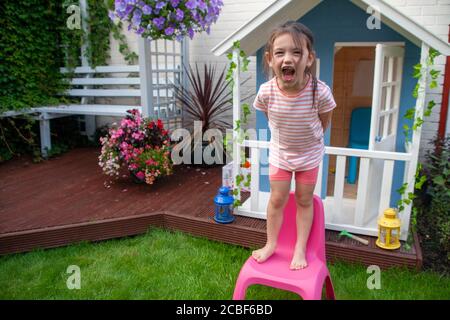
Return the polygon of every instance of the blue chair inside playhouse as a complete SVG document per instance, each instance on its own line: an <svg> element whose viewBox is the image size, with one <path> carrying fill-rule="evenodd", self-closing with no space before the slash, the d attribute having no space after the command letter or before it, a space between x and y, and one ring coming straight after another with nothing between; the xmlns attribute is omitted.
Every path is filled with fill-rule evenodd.
<svg viewBox="0 0 450 320"><path fill-rule="evenodd" d="M349 142L348 147L356 149L368 149L370 131L371 115L371 107L358 107L352 110L350 123ZM349 157L349 163L347 181L350 184L354 184L356 180L356 176L358 164L358 157Z"/></svg>

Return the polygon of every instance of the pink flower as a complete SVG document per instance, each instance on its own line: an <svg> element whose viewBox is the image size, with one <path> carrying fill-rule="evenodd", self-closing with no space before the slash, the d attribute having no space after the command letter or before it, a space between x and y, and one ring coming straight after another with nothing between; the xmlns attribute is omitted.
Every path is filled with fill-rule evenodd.
<svg viewBox="0 0 450 320"><path fill-rule="evenodd" d="M136 177L141 180L143 180L145 178L145 174L141 171L140 171L136 173Z"/></svg>
<svg viewBox="0 0 450 320"><path fill-rule="evenodd" d="M141 140L143 139L143 135L141 133L137 132L136 132L132 134L132 138L137 140Z"/></svg>

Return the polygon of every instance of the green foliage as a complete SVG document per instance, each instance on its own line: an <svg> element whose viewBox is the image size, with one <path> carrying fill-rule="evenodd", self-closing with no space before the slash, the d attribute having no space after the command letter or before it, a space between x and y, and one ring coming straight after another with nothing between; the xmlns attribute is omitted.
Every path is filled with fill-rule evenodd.
<svg viewBox="0 0 450 320"><path fill-rule="evenodd" d="M62 55L59 46L59 35L58 31L63 22L64 15L59 1L43 0L25 0L21 1L4 0L0 2L0 25L2 30L0 34L0 112L57 103L58 99L53 98L65 88L59 70L62 63Z"/></svg>
<svg viewBox="0 0 450 320"><path fill-rule="evenodd" d="M74 69L76 67L81 65L81 48L85 35L81 27L85 22L80 20L80 28L69 28L67 25L67 19L71 20L72 15L76 15L76 12L68 11L71 5L79 6L78 1L74 0L63 0L61 6L61 16L65 19L61 19L55 31L56 32L60 42L59 45L61 52L63 56L63 60L60 66L64 66L70 70Z"/></svg>
<svg viewBox="0 0 450 320"><path fill-rule="evenodd" d="M27 117L23 118L17 118L8 117L4 118L0 118L0 163L12 159L15 155L32 154L34 162L38 162L40 159L40 152L39 145L36 143L37 139L37 123Z"/></svg>
<svg viewBox="0 0 450 320"><path fill-rule="evenodd" d="M426 161L422 170L423 175L418 183L422 182L422 177L426 177L426 181L423 184L423 188L414 203L418 210L418 231L421 236L423 250L425 257L425 263L434 269L450 274L450 168L450 136L442 140L435 139L435 150L426 154Z"/></svg>
<svg viewBox="0 0 450 320"><path fill-rule="evenodd" d="M238 50L239 54L241 69L240 71L244 72L248 71L248 66L250 62L246 54L243 50L240 49L240 41L235 41L233 44L233 48L234 50ZM227 54L227 58L231 61L230 62L229 68L226 75L226 79L232 89L234 85L233 74L237 67L237 65L233 60L233 54L232 52Z"/></svg>
<svg viewBox="0 0 450 320"><path fill-rule="evenodd" d="M107 61L110 57L110 41L109 36L113 24L109 18L107 7L104 1L92 0L87 0L88 12L88 18L86 22L89 30L86 36L88 45L87 49L84 53L88 60L91 67L95 67L101 65L106 65Z"/></svg>
<svg viewBox="0 0 450 320"><path fill-rule="evenodd" d="M411 129L407 124L403 124L403 130L405 137L405 142L406 144L410 143L409 138L411 130L415 131L423 125L424 121L422 117L416 115L416 111L415 108L410 108L405 112L404 119L413 120L413 124ZM440 53L432 48L429 48L429 55L427 59L426 66L429 70L429 75L432 80L428 87L432 89L438 85L436 80L440 73L441 72L431 68L434 64L434 60ZM396 191L401 195L401 199L397 203L399 213L405 209L405 205L410 205L415 197L413 193L406 194L408 183L404 183L402 187ZM421 79L423 66L419 63L413 67L413 77L419 79L414 89L413 94L414 98L418 98L419 83ZM420 167L416 172L416 178L415 189L419 191L427 178L420 176ZM427 117L431 115L432 110L436 104L432 99L428 104L426 110L424 110L424 116ZM416 217L417 211L413 211L413 218L411 221L412 229L415 230Z"/></svg>
<svg viewBox="0 0 450 320"><path fill-rule="evenodd" d="M251 113L249 105L245 103L240 106L240 111L242 110L243 115L242 118L235 121L233 130L237 132L237 134L234 140L234 144L235 143L243 144L244 140L248 135L245 131L244 126L248 123L248 118ZM239 53L238 60L239 58L239 64L241 67L240 71L244 72L248 71L248 66L250 61L247 56L245 52L240 48L240 41L235 41L233 44L233 51L237 50ZM228 70L226 75L226 79L229 84L232 91L234 90L234 80L233 76L235 71L236 71L237 65L233 58L233 53L228 53L227 57L230 61ZM236 186L233 192L234 196L240 194L241 188L241 184L244 183L244 186L249 187L250 185L251 175L246 176L248 180L244 182L244 176L240 173L237 173L236 178ZM238 207L241 205L241 201L236 199L234 203L234 207ZM240 157L243 164L245 161L245 152L241 151L244 155Z"/></svg>
<svg viewBox="0 0 450 320"><path fill-rule="evenodd" d="M122 34L122 29L123 25L120 21L116 26L116 24L112 24L112 28L111 30L113 34L113 38L119 42L119 51L127 62L128 64L132 65L136 64L137 60L138 60L138 56L135 52L131 51L126 40L126 38L124 34Z"/></svg>
<svg viewBox="0 0 450 320"><path fill-rule="evenodd" d="M103 1L88 0L88 4L90 17L87 21L81 21L81 25L88 23L91 31L85 35L82 28L69 28L67 21L77 13L69 10L72 5L79 6L79 2L75 0L65 0L61 1L49 0L28 0L18 1L6 0L0 2L0 25L2 29L0 36L0 113L7 111L64 103L70 100L62 94L68 87L67 78L71 77L70 73L64 77L60 72L60 67L64 66L70 70L81 64L80 57L81 48L84 41L88 41L93 44L88 51L84 53L92 66L105 65L109 56L109 34L112 29L114 37L119 40L121 52L126 55L125 59L131 64L135 62L137 55L129 50L124 36L120 34L120 28L112 23L108 16L107 7ZM36 162L40 160L37 132L32 130L36 125L30 116L23 119L5 120L0 120L0 162L11 158L16 155L31 154ZM57 141L53 145L54 150L50 151L50 155L62 153L72 143L66 142L61 145Z"/></svg>
<svg viewBox="0 0 450 320"><path fill-rule="evenodd" d="M431 79L429 86L430 90L438 87L437 78L440 74L440 71L431 68L434 64L434 59L441 54L431 47L429 50L429 55L425 66L420 63L413 66L413 77L418 79L412 94L415 99L418 99L419 83L422 76L422 69L426 67L429 68L429 75ZM414 107L407 110L404 116L405 119L414 120L412 131L414 131L421 127L424 122L424 120L420 117L415 118L415 107ZM436 104L433 100L430 100L423 115L427 117L431 115L432 110ZM405 137L405 142L408 143L411 130L408 124L403 125L403 130Z"/></svg>

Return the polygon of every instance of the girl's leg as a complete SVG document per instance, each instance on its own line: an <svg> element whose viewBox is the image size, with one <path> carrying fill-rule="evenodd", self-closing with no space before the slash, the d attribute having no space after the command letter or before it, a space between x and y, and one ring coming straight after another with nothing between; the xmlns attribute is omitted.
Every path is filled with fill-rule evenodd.
<svg viewBox="0 0 450 320"><path fill-rule="evenodd" d="M273 253L275 251L279 232L283 221L283 210L287 202L289 196L291 180L287 181L270 181L271 192L267 210L267 243L263 248L253 251L252 255L255 260L260 263L268 259Z"/></svg>
<svg viewBox="0 0 450 320"><path fill-rule="evenodd" d="M305 184L299 181L296 181L296 190L295 192L297 208L297 214L296 218L297 226L297 240L290 268L295 270L307 267L306 254L306 247L312 225L313 217L313 193L315 188L315 184Z"/></svg>

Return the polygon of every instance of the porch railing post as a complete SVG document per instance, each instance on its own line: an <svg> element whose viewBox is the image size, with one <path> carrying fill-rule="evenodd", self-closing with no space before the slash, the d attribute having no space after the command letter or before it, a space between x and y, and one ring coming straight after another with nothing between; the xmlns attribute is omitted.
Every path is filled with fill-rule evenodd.
<svg viewBox="0 0 450 320"><path fill-rule="evenodd" d="M251 177L250 189L251 193L250 195L251 199L251 211L258 211L259 209L259 177L260 155L260 148L253 145L254 146L251 146Z"/></svg>
<svg viewBox="0 0 450 320"><path fill-rule="evenodd" d="M153 90L152 71L151 50L150 41L142 37L138 37L139 57L139 68L141 99L142 113L143 117L153 117L154 112L153 107Z"/></svg>
<svg viewBox="0 0 450 320"><path fill-rule="evenodd" d="M236 129L237 128L236 124L239 119L240 121L240 67L239 50L234 48L233 53L233 61L235 64L235 68L233 74L233 130L233 179L235 188L237 188L237 181L236 177L240 170L240 165L241 161L240 156L240 150L241 146L238 140L239 135ZM240 193L234 196L238 200L240 200Z"/></svg>
<svg viewBox="0 0 450 320"><path fill-rule="evenodd" d="M429 55L429 47L426 43L422 42L420 64L421 62L421 74L422 76L419 81L418 95L415 108L415 119L423 118L428 74L427 60ZM421 136L421 127L419 126L413 132L412 140L409 146L407 146L407 151L412 154L410 162L408 166L407 177L406 181L408 185L406 192L407 195L414 192L415 178L418 162L419 151ZM404 212L399 215L402 222L401 239L406 240L408 236L412 203L405 206Z"/></svg>
<svg viewBox="0 0 450 320"><path fill-rule="evenodd" d="M185 90L189 90L189 83L186 71L189 70L190 63L189 48L189 39L188 37L184 37L181 44L181 77L180 81L182 85ZM184 128L185 121L184 116L184 110L185 109L181 108L181 112L180 116L181 116L182 127Z"/></svg>

